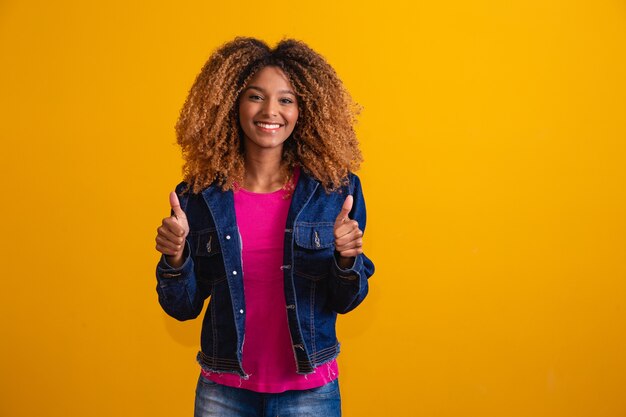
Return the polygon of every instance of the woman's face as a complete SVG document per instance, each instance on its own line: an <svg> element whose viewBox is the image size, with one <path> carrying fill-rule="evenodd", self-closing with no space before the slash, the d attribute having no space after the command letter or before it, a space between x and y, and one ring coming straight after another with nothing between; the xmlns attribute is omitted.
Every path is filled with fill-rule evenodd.
<svg viewBox="0 0 626 417"><path fill-rule="evenodd" d="M299 114L296 96L293 88L282 70L273 66L267 66L260 70L245 87L240 97L239 104L239 121L244 134L244 145L247 152L275 149L282 152L283 144L293 131Z"/></svg>

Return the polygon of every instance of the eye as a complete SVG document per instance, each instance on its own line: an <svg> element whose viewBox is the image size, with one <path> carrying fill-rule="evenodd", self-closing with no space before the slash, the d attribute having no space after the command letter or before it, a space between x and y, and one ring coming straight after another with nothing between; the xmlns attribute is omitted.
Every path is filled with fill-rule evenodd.
<svg viewBox="0 0 626 417"><path fill-rule="evenodd" d="M256 94L251 94L249 97L250 100L257 101L262 100L262 97Z"/></svg>
<svg viewBox="0 0 626 417"><path fill-rule="evenodd" d="M288 98L284 98L280 99L280 101L282 104L292 104L294 101L292 99Z"/></svg>

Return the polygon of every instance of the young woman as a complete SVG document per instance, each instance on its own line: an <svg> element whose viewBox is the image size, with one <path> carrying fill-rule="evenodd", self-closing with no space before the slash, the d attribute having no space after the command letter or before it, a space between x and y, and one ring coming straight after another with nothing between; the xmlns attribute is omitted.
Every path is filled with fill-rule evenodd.
<svg viewBox="0 0 626 417"><path fill-rule="evenodd" d="M337 361L339 346L335 331L336 314L352 310L365 298L374 266L362 251L366 212L359 178L354 173L362 160L353 127L358 109L331 66L322 57L301 41L283 40L274 49L254 38L236 38L213 53L194 82L175 127L185 160L183 181L170 195L171 213L157 230L156 248L162 255L157 267L157 290L161 307L177 320L195 319L201 312L206 298L211 297L202 325L201 349L197 357L201 371L196 391L195 416L341 416Z"/></svg>

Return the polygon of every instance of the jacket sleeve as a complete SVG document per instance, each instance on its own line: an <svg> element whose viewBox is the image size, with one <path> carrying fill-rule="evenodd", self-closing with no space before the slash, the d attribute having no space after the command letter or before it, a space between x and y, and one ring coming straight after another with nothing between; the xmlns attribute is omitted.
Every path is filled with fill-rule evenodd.
<svg viewBox="0 0 626 417"><path fill-rule="evenodd" d="M186 238L183 255L184 263L178 268L174 268L168 264L164 255L162 255L156 267L157 291L159 303L166 313L176 319L182 321L196 318L202 310L204 301L210 294L210 287L206 281L198 278L195 270L193 256L189 242ZM182 210L186 212L187 205L189 198L181 192L186 183L181 183L176 187L176 191L179 196Z"/></svg>
<svg viewBox="0 0 626 417"><path fill-rule="evenodd" d="M361 303L368 293L368 278L373 275L375 269L372 261L363 253L355 257L353 265L347 269L343 269L338 266L336 256L332 265L329 284L330 288L329 302L334 311L341 314L351 311ZM357 221L361 230L365 233L366 223L366 209L360 182L359 178L355 175L351 173L350 178L349 191L353 196L353 207L349 215L350 218Z"/></svg>

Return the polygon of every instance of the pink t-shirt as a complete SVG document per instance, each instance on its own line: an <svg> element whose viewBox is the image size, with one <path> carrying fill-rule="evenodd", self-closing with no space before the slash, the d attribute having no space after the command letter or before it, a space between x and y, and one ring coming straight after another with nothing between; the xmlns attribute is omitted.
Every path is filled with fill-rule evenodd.
<svg viewBox="0 0 626 417"><path fill-rule="evenodd" d="M241 189L233 194L237 223L242 239L242 249L244 293L246 309L246 323L242 358L243 368L250 378L244 379L237 375L226 373L216 373L202 370L203 375L210 380L224 385L243 388L259 392L274 393L318 387L335 379L338 375L337 364L335 360L317 368L314 373L306 375L297 374L293 349L288 326L282 266L284 249L284 233L287 216L291 201L291 196L285 198L287 192L283 189L269 193L256 193ZM299 169L294 170L294 184L298 181Z"/></svg>

